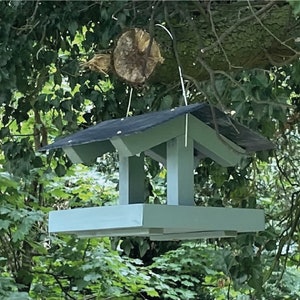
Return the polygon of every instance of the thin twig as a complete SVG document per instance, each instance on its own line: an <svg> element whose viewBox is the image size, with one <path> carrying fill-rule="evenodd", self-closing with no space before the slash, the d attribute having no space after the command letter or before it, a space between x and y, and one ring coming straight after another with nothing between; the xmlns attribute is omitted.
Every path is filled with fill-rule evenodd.
<svg viewBox="0 0 300 300"><path fill-rule="evenodd" d="M221 98L218 92L215 81L215 74L214 70L212 70L204 60L199 56L198 56L197 60L199 61L206 70L208 73L210 77L210 80L211 84L215 97L217 101L221 107L224 112L225 109L222 103ZM228 120L233 128L234 128L237 133L239 133L238 129L236 127L232 122L230 118L228 118ZM218 129L217 127L216 129Z"/></svg>
<svg viewBox="0 0 300 300"><path fill-rule="evenodd" d="M213 0L210 0L207 7L208 12L211 26L213 32L222 51L224 55L226 61L227 61L229 68L230 71L232 67L235 68L240 68L242 67L234 66L233 66L229 60L228 56L216 31L216 30L212 14L211 9L211 1Z"/></svg>
<svg viewBox="0 0 300 300"><path fill-rule="evenodd" d="M292 62L299 57L299 53L295 53L295 54L291 56L287 59L280 62L276 62L266 50L264 50L264 52L266 56L270 63L274 66L280 67L281 66L285 66Z"/></svg>
<svg viewBox="0 0 300 300"><path fill-rule="evenodd" d="M172 41L173 45L173 49L175 56L177 64L180 80L184 102L186 106L188 105L187 98L186 89L184 83L183 77L181 64L179 56L177 49L177 45L173 29L170 22L167 7L168 6L164 5L164 11L166 20L170 28L170 34ZM186 148L188 145L188 114L186 114L185 117L185 125L184 144Z"/></svg>
<svg viewBox="0 0 300 300"><path fill-rule="evenodd" d="M299 205L296 209L294 221L293 218L293 214L295 210L295 208L293 204L290 211L290 216L291 222L290 229L288 233L288 240L286 244L284 245L286 246L285 257L283 265L284 266L280 275L277 281L277 283L280 283L283 276L285 272L287 263L289 250L292 242L292 239L297 229L297 226L299 222L300 218L300 207ZM292 194L292 202L295 202L294 199L299 193L299 191Z"/></svg>
<svg viewBox="0 0 300 300"><path fill-rule="evenodd" d="M177 43L175 38L174 31L171 25L171 23L169 19L169 16L166 4L164 7L165 11L165 17L170 29L170 35L172 39L173 47L173 49L177 65L182 89L182 93L185 105L188 105L186 91L183 79L182 69L180 60L179 55L177 49Z"/></svg>
<svg viewBox="0 0 300 300"><path fill-rule="evenodd" d="M247 0L247 2L249 6L250 10L255 18L265 31L266 31L277 41L282 45L284 46L291 51L298 55L300 54L300 53L288 45L283 41L281 40L271 31L263 24L261 20L254 11L252 6L250 2L250 0ZM274 2L275 0L271 1Z"/></svg>
<svg viewBox="0 0 300 300"><path fill-rule="evenodd" d="M231 282L231 278L230 281L228 285L227 294L227 300L230 300L230 296Z"/></svg>
<svg viewBox="0 0 300 300"><path fill-rule="evenodd" d="M215 108L209 99L209 97L205 91L201 89L196 79L191 76L187 75L184 75L185 78L192 81L194 84L197 90L202 93L209 103L211 112L213 125L215 130L218 137L221 141L223 143L235 152L239 154L245 154L245 152L244 151L240 151L230 145L222 135L219 130L219 125L218 127L217 119L215 111ZM230 118L228 116L227 118L231 125L238 130L232 122Z"/></svg>
<svg viewBox="0 0 300 300"><path fill-rule="evenodd" d="M143 76L146 77L145 73L146 73L147 64L149 56L150 56L153 43L154 37L154 17L155 9L157 5L157 2L156 5L152 5L152 2L150 5L152 9L151 16L150 15L149 30L150 40L146 50L146 58L144 61L144 63L142 71Z"/></svg>

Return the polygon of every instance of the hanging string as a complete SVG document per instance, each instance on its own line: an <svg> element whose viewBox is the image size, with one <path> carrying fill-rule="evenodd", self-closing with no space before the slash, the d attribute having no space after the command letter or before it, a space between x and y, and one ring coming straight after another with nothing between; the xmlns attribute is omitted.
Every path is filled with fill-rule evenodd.
<svg viewBox="0 0 300 300"><path fill-rule="evenodd" d="M133 87L131 87L129 95L129 99L127 108L126 117L126 119L129 115L131 104L132 99Z"/></svg>
<svg viewBox="0 0 300 300"><path fill-rule="evenodd" d="M186 88L185 88L183 76L182 71L179 60L178 55L175 55L177 63L178 70L179 74L181 87L182 91L182 95L186 106L188 105L187 98ZM186 114L185 117L185 147L187 147L188 141L188 114ZM155 24L155 26L158 26L162 28L167 32L170 37L173 42L174 40L172 33L163 25L161 24Z"/></svg>

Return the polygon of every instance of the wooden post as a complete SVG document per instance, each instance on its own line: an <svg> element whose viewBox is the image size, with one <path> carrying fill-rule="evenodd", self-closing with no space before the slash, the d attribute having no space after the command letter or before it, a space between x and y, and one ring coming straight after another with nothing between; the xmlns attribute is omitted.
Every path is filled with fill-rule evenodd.
<svg viewBox="0 0 300 300"><path fill-rule="evenodd" d="M144 201L145 174L144 167L144 154L142 153L138 156L124 156L120 155L119 158L119 204L121 205L137 203L143 203Z"/></svg>
<svg viewBox="0 0 300 300"><path fill-rule="evenodd" d="M193 140L188 137L186 141L184 134L167 142L167 205L187 205L189 206L194 205L194 175L193 171L194 167L194 151Z"/></svg>

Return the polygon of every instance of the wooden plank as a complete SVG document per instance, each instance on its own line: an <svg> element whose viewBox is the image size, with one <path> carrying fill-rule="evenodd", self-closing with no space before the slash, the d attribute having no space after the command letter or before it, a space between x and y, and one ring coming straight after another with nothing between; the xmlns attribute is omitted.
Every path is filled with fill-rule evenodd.
<svg viewBox="0 0 300 300"><path fill-rule="evenodd" d="M154 234L180 234L184 240L185 233L194 233L201 238L201 232L252 232L256 232L264 230L264 211L257 209L225 208L215 207L197 207L187 206L165 205L133 204L129 205L121 205L104 207L82 208L49 212L49 233L73 233L81 236L88 236L88 234L95 236L138 236L136 235L151 236Z"/></svg>
<svg viewBox="0 0 300 300"><path fill-rule="evenodd" d="M140 153L150 149L158 145L171 139L184 133L184 124L185 116L180 116L176 118L169 121L151 128L145 131L130 135L126 136L118 136L111 138L111 142L118 151L122 156L132 156Z"/></svg>
<svg viewBox="0 0 300 300"><path fill-rule="evenodd" d="M194 205L194 152L193 139L188 138L186 145L186 139L184 134L167 142L167 205Z"/></svg>
<svg viewBox="0 0 300 300"><path fill-rule="evenodd" d="M133 204L131 205L122 205L98 207L72 209L53 211L49 213L49 232L62 232L69 233L67 232L77 233L87 231L109 230L127 228L138 228L143 226L143 204Z"/></svg>
<svg viewBox="0 0 300 300"><path fill-rule="evenodd" d="M93 163L96 159L98 157L108 152L113 152L116 150L113 146L110 141L102 141L100 142L95 142L87 144L83 144L74 146L69 146L63 147L64 151L73 163L83 163L88 164Z"/></svg>
<svg viewBox="0 0 300 300"><path fill-rule="evenodd" d="M126 157L119 155L119 204L123 205L127 204L140 203L144 203L145 183L144 158L144 154L142 153L138 156Z"/></svg>
<svg viewBox="0 0 300 300"><path fill-rule="evenodd" d="M156 146L151 148L152 149L147 150L143 153L146 153L144 154L150 157L154 160L161 163L166 166L166 158L167 156L166 143L163 143Z"/></svg>
<svg viewBox="0 0 300 300"><path fill-rule="evenodd" d="M173 205L144 205L144 209L143 226L152 228L157 223L159 227L167 229L184 229L187 231L222 231L253 232L264 230L264 211L259 209L226 208L218 207L179 206Z"/></svg>
<svg viewBox="0 0 300 300"><path fill-rule="evenodd" d="M165 169L167 165L167 159L166 161L167 154L167 150L166 143L163 143L150 149L145 151L145 155L160 163L164 165ZM204 159L207 156L202 153L194 151L194 170L199 164L200 160Z"/></svg>
<svg viewBox="0 0 300 300"><path fill-rule="evenodd" d="M150 235L150 240L157 241L167 241L174 240L172 241L181 240L187 240L204 239L221 238L236 237L238 232L234 231L204 231L202 232L192 232L161 234L153 234L149 233Z"/></svg>
<svg viewBox="0 0 300 300"><path fill-rule="evenodd" d="M189 132L189 136L194 140L195 144L195 148L206 156L209 157L218 163L223 166L235 166L240 162L242 158L247 156L246 151L223 136L219 136L216 131L195 117L189 114L189 120L188 124Z"/></svg>

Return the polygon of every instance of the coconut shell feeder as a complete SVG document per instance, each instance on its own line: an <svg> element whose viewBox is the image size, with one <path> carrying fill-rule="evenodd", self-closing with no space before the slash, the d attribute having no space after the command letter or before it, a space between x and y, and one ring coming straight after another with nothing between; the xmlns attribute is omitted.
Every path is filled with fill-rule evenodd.
<svg viewBox="0 0 300 300"><path fill-rule="evenodd" d="M151 75L157 65L163 63L164 59L161 55L158 43L155 40L150 34L143 30L138 28L134 28L124 31L116 41L114 49L111 54L97 54L90 60L84 63L83 66L89 68L90 70L106 74L110 71L112 71L123 80L134 85L139 85L144 83Z"/></svg>

